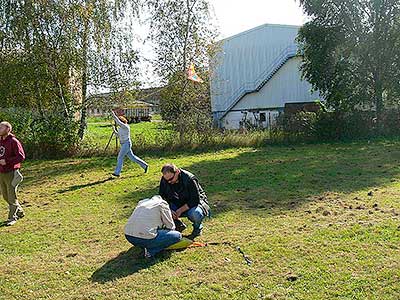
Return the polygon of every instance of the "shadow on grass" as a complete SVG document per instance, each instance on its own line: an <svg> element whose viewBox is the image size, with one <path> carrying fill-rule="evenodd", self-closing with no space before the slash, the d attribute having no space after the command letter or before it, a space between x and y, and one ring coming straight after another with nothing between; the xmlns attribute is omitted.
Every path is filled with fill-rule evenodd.
<svg viewBox="0 0 400 300"><path fill-rule="evenodd" d="M269 211L280 213L284 211L295 209L305 203L335 197L341 193L350 193L373 189L397 180L396 177L400 176L400 153L398 143L378 143L370 145L363 143L354 144L324 145L311 145L287 148L283 147L262 148L244 152L219 160L205 160L185 165L179 164L179 159L173 162L197 175L208 196L214 215L231 210L239 209L253 213ZM139 200L143 195L152 196L155 188L127 193L120 198L123 203L135 199Z"/></svg>
<svg viewBox="0 0 400 300"><path fill-rule="evenodd" d="M89 187L97 185L102 184L111 180L113 180L116 178L110 177L103 180L101 180L80 185L76 185L68 187L69 188L59 190L58 193L64 193L77 190L83 188Z"/></svg>
<svg viewBox="0 0 400 300"><path fill-rule="evenodd" d="M287 210L295 209L305 203L315 201L324 197L328 198L334 193L351 193L372 189L388 184L400 176L400 151L398 142L387 142L383 141L370 144L363 142L347 144L327 144L286 147L270 147L241 151L228 150L215 154L221 159L213 159L209 154L207 159L201 159L202 154L190 153L183 155L162 156L162 160L157 160L159 165L171 161L197 175L208 196L213 211L213 215L235 209L247 210L251 213L263 213L267 210L278 213ZM102 169L106 172L114 167L115 159L92 158L58 161L52 162L51 166L47 164L34 163L30 167L32 174L26 173L29 178L27 186L42 182L42 178L54 179L65 174L71 174L78 180L92 169ZM158 178L153 176L148 178L151 182L151 187L141 187L134 190L132 182L126 183L121 182L121 190L127 190L117 198L124 204L136 202L143 198L152 196L158 192ZM61 192L74 191L86 187L107 182L103 180L77 185L62 189ZM122 210L123 217L128 217L131 211ZM156 167L151 164L150 168Z"/></svg>
<svg viewBox="0 0 400 300"><path fill-rule="evenodd" d="M118 256L110 260L92 274L91 279L93 282L104 283L115 280L121 278L129 276L143 269L149 268L149 267L169 258L171 253L167 251L162 252L156 256L156 258L150 260L146 260L143 256L143 250L137 247L132 247L127 251L121 252Z"/></svg>
<svg viewBox="0 0 400 300"><path fill-rule="evenodd" d="M61 176L70 175L83 177L89 172L94 169L103 169L106 174L111 174L114 169L116 158L110 158L95 157L91 158L80 158L64 160L52 160L48 161L44 160L39 160L28 163L23 171L24 178L23 185L25 187L32 186L43 183L44 180L51 179L56 179ZM78 182L81 179L77 179Z"/></svg>

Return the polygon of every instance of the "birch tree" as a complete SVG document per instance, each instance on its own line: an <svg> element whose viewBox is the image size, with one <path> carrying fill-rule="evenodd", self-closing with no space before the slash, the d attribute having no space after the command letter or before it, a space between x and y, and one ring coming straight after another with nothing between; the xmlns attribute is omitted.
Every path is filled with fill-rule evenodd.
<svg viewBox="0 0 400 300"><path fill-rule="evenodd" d="M217 33L211 15L211 8L209 2L205 0L163 0L159 1L146 1L150 14L149 20L150 28L150 39L154 45L155 57L153 65L164 86L162 93L161 109L163 118L173 124L178 132L182 142L195 132L200 133L210 127L211 121L209 81L209 61L215 50L215 40ZM187 78L187 71L191 63L194 65L198 74L204 81L203 83L190 82Z"/></svg>

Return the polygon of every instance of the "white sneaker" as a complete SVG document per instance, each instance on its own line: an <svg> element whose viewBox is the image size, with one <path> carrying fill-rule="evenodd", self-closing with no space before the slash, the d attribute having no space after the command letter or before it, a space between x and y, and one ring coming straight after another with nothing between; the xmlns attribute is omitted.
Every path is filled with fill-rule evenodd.
<svg viewBox="0 0 400 300"><path fill-rule="evenodd" d="M6 226L10 226L14 225L17 221L18 220L13 219L12 220L8 220L6 223Z"/></svg>

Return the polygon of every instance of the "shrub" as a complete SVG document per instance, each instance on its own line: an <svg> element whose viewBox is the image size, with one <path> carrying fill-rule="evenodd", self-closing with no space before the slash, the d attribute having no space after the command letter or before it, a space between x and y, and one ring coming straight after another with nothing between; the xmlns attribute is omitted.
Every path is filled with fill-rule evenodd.
<svg viewBox="0 0 400 300"><path fill-rule="evenodd" d="M9 109L0 111L0 119L9 121L13 126L13 132L23 144L27 156L34 158L49 157L58 157L70 155L77 151L78 141L77 131L78 127L78 123L71 118L67 118L60 114L54 113L47 113L42 116L38 113L22 109Z"/></svg>
<svg viewBox="0 0 400 300"><path fill-rule="evenodd" d="M318 118L317 113L300 111L300 112L293 114L284 114L280 115L277 119L276 127L274 131L274 135L282 132L285 140L290 141L296 141L301 140L305 141L314 139L316 135L316 125Z"/></svg>
<svg viewBox="0 0 400 300"><path fill-rule="evenodd" d="M396 110L387 110L382 114L380 127L378 129L375 117L375 112L371 111L355 111L342 113L321 111L317 112L300 112L288 115L281 115L277 120L277 124L273 131L273 138L276 142L279 138L287 142L302 141L324 141L351 140L363 138L370 138L376 136L391 136L400 134L400 113Z"/></svg>
<svg viewBox="0 0 400 300"><path fill-rule="evenodd" d="M385 111L382 116L382 122L383 126L381 134L385 135L386 136L400 135L400 111L396 109L391 109Z"/></svg>

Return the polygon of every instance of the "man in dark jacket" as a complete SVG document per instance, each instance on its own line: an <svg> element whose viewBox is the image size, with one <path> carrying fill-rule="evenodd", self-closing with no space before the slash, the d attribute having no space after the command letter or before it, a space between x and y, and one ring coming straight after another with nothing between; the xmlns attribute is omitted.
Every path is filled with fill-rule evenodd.
<svg viewBox="0 0 400 300"><path fill-rule="evenodd" d="M185 170L177 168L174 164L167 164L162 167L162 177L160 182L159 195L169 203L172 213L173 218L177 225L177 230L181 229L182 232L186 226L179 226L179 223L183 224L180 220L181 216L187 217L193 224L193 231L190 237L193 238L201 234L203 226L202 222L205 217L209 215L210 210L205 192L199 183L197 178L191 173Z"/></svg>
<svg viewBox="0 0 400 300"><path fill-rule="evenodd" d="M21 166L21 162L25 159L25 154L21 144L11 132L13 128L9 122L1 122L0 125L0 191L9 206L9 212L6 224L8 226L14 225L18 219L24 217L24 212L17 199L17 187L23 178L19 170Z"/></svg>

